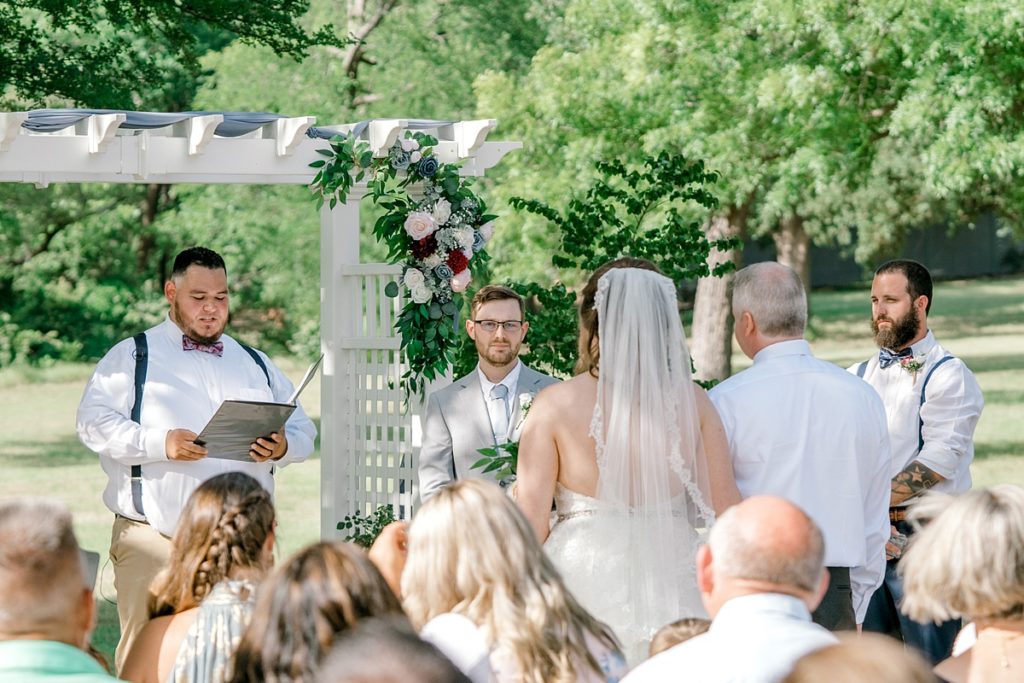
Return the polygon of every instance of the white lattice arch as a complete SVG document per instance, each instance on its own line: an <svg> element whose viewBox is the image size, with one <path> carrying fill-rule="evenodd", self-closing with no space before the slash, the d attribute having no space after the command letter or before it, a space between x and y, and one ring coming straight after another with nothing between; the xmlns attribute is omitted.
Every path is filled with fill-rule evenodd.
<svg viewBox="0 0 1024 683"><path fill-rule="evenodd" d="M420 405L413 404L404 413L397 381L402 372L399 344L391 325L402 301L384 296L384 286L399 276L399 268L389 264L361 264L359 248L360 201L366 184L357 185L345 204L321 210L321 343L324 354L321 414L321 537L337 537L336 522L354 510L365 514L378 504L392 503L401 516L409 516L416 503L415 470L418 448ZM241 137L220 137L215 132L225 117L211 113L193 116L179 123L151 130L122 129L127 114L121 112L96 113L62 130L41 134L24 128L28 112L0 113L0 182L32 183L41 188L53 183L96 183L308 184L312 175L309 163L319 158L315 151L327 143L305 136L315 121L314 117L278 118ZM440 162L462 161L462 175L481 176L521 143L487 141L496 124L493 119L455 122L414 122L415 128L439 138L435 150ZM381 157L412 123L404 118L328 126L344 133L355 131Z"/></svg>

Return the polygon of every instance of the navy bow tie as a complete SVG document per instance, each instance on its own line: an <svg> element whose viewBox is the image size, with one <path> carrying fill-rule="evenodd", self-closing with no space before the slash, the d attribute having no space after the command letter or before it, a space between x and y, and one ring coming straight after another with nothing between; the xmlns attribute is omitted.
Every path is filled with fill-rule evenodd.
<svg viewBox="0 0 1024 683"><path fill-rule="evenodd" d="M894 352L886 348L881 348L879 354L879 365L881 369L885 369L891 365L899 362L903 358L911 358L913 355L911 347L907 347L898 352Z"/></svg>
<svg viewBox="0 0 1024 683"><path fill-rule="evenodd" d="M182 338L182 347L184 351L192 351L194 350L212 354L221 357L223 353L223 341L217 341L210 344L203 344L183 335Z"/></svg>

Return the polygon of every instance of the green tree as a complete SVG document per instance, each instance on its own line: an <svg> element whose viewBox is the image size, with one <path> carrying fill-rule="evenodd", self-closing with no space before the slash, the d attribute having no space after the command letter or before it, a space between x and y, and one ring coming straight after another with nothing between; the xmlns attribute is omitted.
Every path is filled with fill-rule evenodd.
<svg viewBox="0 0 1024 683"><path fill-rule="evenodd" d="M530 147L506 165L502 194L518 194L526 187L543 188L551 200L568 195L588 157L613 149L635 160L642 153L667 149L705 160L724 177L717 190L722 207L707 225L712 236L773 237L780 259L806 275L809 242L853 245L862 263L897 245L907 230L944 218L967 219L986 207L1015 222L1020 210L1020 134L1023 112L1020 90L1024 14L1018 4L997 0L841 3L830 0L666 3L655 0L622 3L573 1L524 76L494 73L478 80L481 108L503 118ZM728 374L730 324L725 281L702 279L698 285L694 345L699 369L718 377ZM542 227L524 220L518 240L544 240Z"/></svg>
<svg viewBox="0 0 1024 683"><path fill-rule="evenodd" d="M45 0L15 0L0 4L0 61L5 67L0 73L0 90L8 107L12 102L35 103L62 100L99 108L133 108L163 86L168 60L192 75L199 75L199 58L214 41L222 46L234 39L267 46L276 53L300 59L312 45L343 45L330 24L307 33L297 22L308 10L308 0L284 0L280 2L237 3L230 0L109 0L56 3Z"/></svg>

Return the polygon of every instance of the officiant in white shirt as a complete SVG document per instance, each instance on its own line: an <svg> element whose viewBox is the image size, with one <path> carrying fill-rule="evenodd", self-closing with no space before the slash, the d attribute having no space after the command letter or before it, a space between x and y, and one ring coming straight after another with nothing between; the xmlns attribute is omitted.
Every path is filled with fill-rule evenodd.
<svg viewBox="0 0 1024 683"><path fill-rule="evenodd" d="M471 302L471 318L466 321L466 330L476 346L480 362L472 372L429 396L424 419L423 440L419 456L418 473L420 499L424 502L441 488L460 478L494 478L471 467L481 456L478 449L518 441L522 426L523 404L543 388L558 380L527 367L517 356L529 329L522 297L511 288L489 284L478 291Z"/></svg>
<svg viewBox="0 0 1024 683"><path fill-rule="evenodd" d="M241 471L256 478L266 490L274 491L273 470L303 460L313 451L316 427L299 406L280 431L252 442L249 462L218 458L195 439L225 399L288 402L294 386L266 355L246 346L224 333L230 313L226 264L219 254L203 247L191 247L176 255L164 292L170 309L163 323L115 345L98 364L85 389L77 414L77 434L84 445L97 454L108 481L102 499L114 516L110 550L121 630L116 656L118 670L135 637L149 619L148 590L153 578L167 564L171 539L187 499L203 481L226 471Z"/></svg>
<svg viewBox="0 0 1024 683"><path fill-rule="evenodd" d="M735 276L732 305L736 339L743 353L753 359L753 365L709 391L727 432L737 486L744 498L760 494L783 497L804 509L823 531L826 543L825 562L830 574L829 591L814 614L816 622L832 630L851 630L863 622L872 593L881 583L885 567L884 547L889 535L888 515L890 448L885 410L876 393L837 366L815 358L803 336L807 318L806 295L798 274L778 263L768 262L747 266Z"/></svg>

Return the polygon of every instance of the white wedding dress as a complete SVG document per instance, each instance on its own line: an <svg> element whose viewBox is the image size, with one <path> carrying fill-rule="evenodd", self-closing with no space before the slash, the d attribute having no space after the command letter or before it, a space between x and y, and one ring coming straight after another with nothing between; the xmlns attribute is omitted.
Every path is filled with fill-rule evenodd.
<svg viewBox="0 0 1024 683"><path fill-rule="evenodd" d="M702 536L714 521L688 354L678 314L675 287L668 278L644 269L612 269L600 279L595 303L599 318L600 367L597 396L591 427L599 473L597 495L592 498L556 484L556 516L544 549L581 605L615 632L632 667L646 658L649 640L660 627L684 617L706 617L696 584L695 557Z"/></svg>

